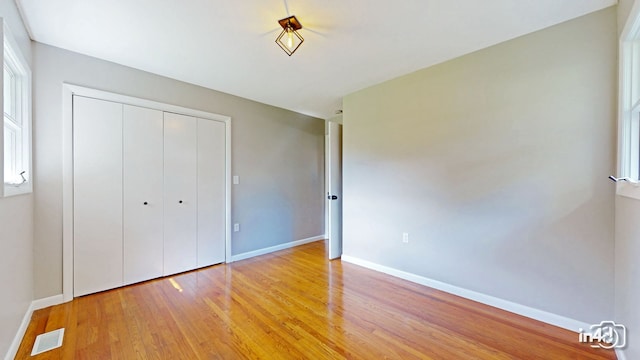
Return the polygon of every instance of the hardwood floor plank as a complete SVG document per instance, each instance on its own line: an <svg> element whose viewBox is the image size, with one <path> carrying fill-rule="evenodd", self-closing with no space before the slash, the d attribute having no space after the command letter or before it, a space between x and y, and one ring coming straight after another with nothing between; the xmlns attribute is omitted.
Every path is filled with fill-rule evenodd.
<svg viewBox="0 0 640 360"><path fill-rule="evenodd" d="M32 359L356 359L615 359L614 353L579 343L575 333L442 292L339 261L327 261L324 241L310 244L230 264L216 266L78 298L71 302L34 312L16 359L28 359L37 334L65 327L65 339L62 347L37 356Z"/></svg>

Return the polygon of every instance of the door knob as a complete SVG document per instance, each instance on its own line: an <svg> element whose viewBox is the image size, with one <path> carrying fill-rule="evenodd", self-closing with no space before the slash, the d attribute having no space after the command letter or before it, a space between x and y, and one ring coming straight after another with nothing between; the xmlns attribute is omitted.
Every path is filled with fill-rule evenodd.
<svg viewBox="0 0 640 360"><path fill-rule="evenodd" d="M143 204L144 205L148 205L148 202L145 201Z"/></svg>
<svg viewBox="0 0 640 360"><path fill-rule="evenodd" d="M179 203L182 204L184 202L181 200L179 200Z"/></svg>

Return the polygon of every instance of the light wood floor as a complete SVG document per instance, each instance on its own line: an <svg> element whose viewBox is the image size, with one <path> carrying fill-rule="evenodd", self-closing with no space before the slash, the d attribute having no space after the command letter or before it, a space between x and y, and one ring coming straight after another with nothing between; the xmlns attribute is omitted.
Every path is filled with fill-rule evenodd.
<svg viewBox="0 0 640 360"><path fill-rule="evenodd" d="M227 265L221 265L123 288L78 298L71 302L35 312L18 353L17 359L28 359L37 334L65 327L65 338L62 348L39 355L32 359L364 359L615 359L614 353L579 344L577 334L438 291L339 261L326 261L324 241Z"/></svg>

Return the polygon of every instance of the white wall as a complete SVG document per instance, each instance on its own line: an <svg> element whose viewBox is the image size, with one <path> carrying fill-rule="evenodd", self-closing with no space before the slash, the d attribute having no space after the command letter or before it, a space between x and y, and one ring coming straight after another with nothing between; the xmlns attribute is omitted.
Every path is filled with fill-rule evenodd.
<svg viewBox="0 0 640 360"><path fill-rule="evenodd" d="M241 231L232 235L232 253L237 254L324 234L324 191L323 170L324 121L281 109L177 81L38 43L34 44L35 114L34 118L35 166L36 175L35 190L35 294L38 299L62 293L62 86L64 82L220 114L232 116L232 173L240 176L240 184L232 187L232 220L241 224Z"/></svg>
<svg viewBox="0 0 640 360"><path fill-rule="evenodd" d="M33 196L29 194L6 198L0 198L0 282L2 289L0 299L0 358L5 356L25 314L33 298ZM13 0L0 0L0 15L7 23L23 54L27 61L31 61L31 43Z"/></svg>
<svg viewBox="0 0 640 360"><path fill-rule="evenodd" d="M617 51L616 11L613 7L434 66L349 95L344 100L344 254L591 324L613 317L614 189L606 177L614 171ZM402 244L402 231L410 234L409 244Z"/></svg>

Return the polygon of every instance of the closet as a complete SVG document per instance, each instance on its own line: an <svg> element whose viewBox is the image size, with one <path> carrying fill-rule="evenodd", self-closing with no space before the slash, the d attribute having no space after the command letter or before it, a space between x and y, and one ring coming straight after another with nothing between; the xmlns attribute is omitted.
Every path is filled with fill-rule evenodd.
<svg viewBox="0 0 640 360"><path fill-rule="evenodd" d="M74 295L79 296L220 263L225 261L226 232L226 127L224 122L200 118L148 108L74 95L73 100L73 221Z"/></svg>

